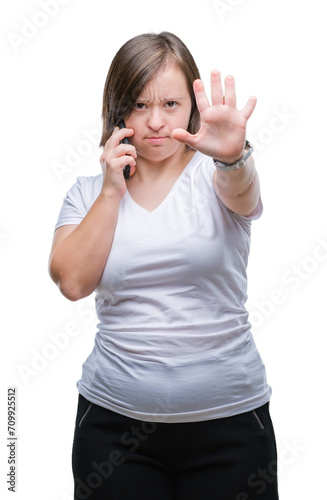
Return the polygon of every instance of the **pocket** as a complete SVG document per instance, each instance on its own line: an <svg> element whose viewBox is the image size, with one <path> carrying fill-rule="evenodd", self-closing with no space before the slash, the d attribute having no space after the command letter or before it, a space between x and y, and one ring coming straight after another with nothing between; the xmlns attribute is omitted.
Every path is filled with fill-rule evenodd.
<svg viewBox="0 0 327 500"><path fill-rule="evenodd" d="M83 425L92 408L93 404L84 398L85 397L80 396L80 400L79 405L77 419L76 424L78 428L81 428Z"/></svg>
<svg viewBox="0 0 327 500"><path fill-rule="evenodd" d="M259 414L259 410L257 408L256 410L252 410L252 414L254 417L258 426L259 426L262 431L265 430L266 427L262 418Z"/></svg>

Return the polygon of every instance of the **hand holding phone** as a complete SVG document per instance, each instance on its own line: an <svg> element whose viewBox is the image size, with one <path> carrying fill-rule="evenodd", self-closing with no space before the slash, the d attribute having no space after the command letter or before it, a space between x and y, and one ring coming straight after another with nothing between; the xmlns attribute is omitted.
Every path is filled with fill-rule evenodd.
<svg viewBox="0 0 327 500"><path fill-rule="evenodd" d="M124 168L123 171L124 178L127 179L130 177L130 173L131 167L128 163ZM119 129L126 128L123 120L121 120L118 125ZM127 137L126 137L119 143L129 144L131 144L130 143Z"/></svg>

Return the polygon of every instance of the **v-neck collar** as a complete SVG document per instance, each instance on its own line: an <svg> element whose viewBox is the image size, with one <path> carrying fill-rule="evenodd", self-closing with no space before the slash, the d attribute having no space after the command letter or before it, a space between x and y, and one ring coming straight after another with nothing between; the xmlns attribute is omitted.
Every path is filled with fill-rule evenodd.
<svg viewBox="0 0 327 500"><path fill-rule="evenodd" d="M141 211L149 215L154 214L163 208L168 202L176 188L180 183L185 175L186 172L195 160L198 155L198 151L197 150L185 167L176 180L164 199L162 201L156 208L152 210L148 210L137 203L132 197L127 188L125 195L128 201Z"/></svg>

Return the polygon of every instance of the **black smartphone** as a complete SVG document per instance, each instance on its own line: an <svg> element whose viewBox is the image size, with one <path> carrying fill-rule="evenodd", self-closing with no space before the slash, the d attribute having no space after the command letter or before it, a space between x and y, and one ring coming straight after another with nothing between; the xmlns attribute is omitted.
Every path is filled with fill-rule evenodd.
<svg viewBox="0 0 327 500"><path fill-rule="evenodd" d="M124 178L127 179L130 177L130 172L131 168L129 164L128 164L124 166L123 172ZM118 125L119 129L126 128L125 125L124 120L121 120ZM127 137L126 137L119 143L129 144L131 144L130 143Z"/></svg>

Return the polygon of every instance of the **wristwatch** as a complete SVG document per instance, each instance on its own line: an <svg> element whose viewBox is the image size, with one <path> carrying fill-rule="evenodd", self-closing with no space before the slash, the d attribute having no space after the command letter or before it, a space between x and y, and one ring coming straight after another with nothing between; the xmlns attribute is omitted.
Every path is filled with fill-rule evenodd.
<svg viewBox="0 0 327 500"><path fill-rule="evenodd" d="M232 164L228 164L221 162L217 159L213 159L213 161L216 167L219 171L229 171L238 169L244 166L246 161L253 152L253 145L247 140L246 140L242 158L234 163Z"/></svg>

